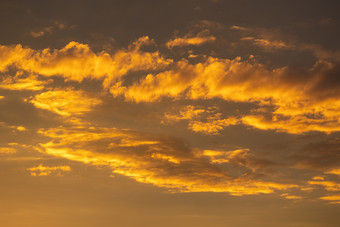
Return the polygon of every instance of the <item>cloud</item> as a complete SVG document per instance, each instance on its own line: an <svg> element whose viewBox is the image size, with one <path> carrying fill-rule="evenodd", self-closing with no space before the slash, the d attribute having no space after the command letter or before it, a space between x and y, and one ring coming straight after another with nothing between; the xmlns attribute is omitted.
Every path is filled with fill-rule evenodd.
<svg viewBox="0 0 340 227"><path fill-rule="evenodd" d="M141 52L139 48L141 44L147 42L148 37L143 37L138 41L130 46L128 50L117 50L112 56L103 51L97 54L92 51L88 45L75 42L71 42L63 48L59 50L54 50L46 49L38 51L28 48L24 48L20 45L14 46L0 46L0 72L6 71L9 66L15 66L17 70L21 70L45 76L61 76L66 79L80 82L86 78L93 79L104 79L104 86L109 86L112 81L121 77L132 71L150 70L154 70L163 68L170 64L171 60L164 59L157 51L152 53L146 52Z"/></svg>
<svg viewBox="0 0 340 227"><path fill-rule="evenodd" d="M47 84L51 82L52 81L40 81L36 75L30 75L26 77L23 77L23 72L18 71L20 72L17 72L15 77L8 76L3 79L0 83L0 87L1 89L14 90L29 90L36 91L44 89Z"/></svg>
<svg viewBox="0 0 340 227"><path fill-rule="evenodd" d="M299 200L303 198L301 196L291 195L287 194L289 193L284 193L280 195L287 199Z"/></svg>
<svg viewBox="0 0 340 227"><path fill-rule="evenodd" d="M189 37L177 38L170 40L166 43L166 46L170 49L176 46L186 46L191 45L198 46L206 43L215 41L217 39L213 36L205 36L199 37L199 36L197 37Z"/></svg>
<svg viewBox="0 0 340 227"><path fill-rule="evenodd" d="M297 40L297 38L293 38L288 36L278 29L255 28L251 28L236 26L231 26L230 29L239 31L242 35L247 34L239 40L244 41L251 42L253 45L261 47L266 51L271 52L281 50L288 50L298 52L308 52L318 59L330 60L338 62L340 59L340 51L336 50L328 50L324 48L320 45L312 43L305 43Z"/></svg>
<svg viewBox="0 0 340 227"><path fill-rule="evenodd" d="M330 192L336 191L340 191L340 183L339 183L332 181L308 181L308 184L313 185L319 185L324 187L327 191L332 191Z"/></svg>
<svg viewBox="0 0 340 227"><path fill-rule="evenodd" d="M338 195L334 195L328 196L320 197L320 199L330 201L330 202L335 204L340 203L340 194L336 194Z"/></svg>
<svg viewBox="0 0 340 227"><path fill-rule="evenodd" d="M56 21L55 23L49 26L45 27L42 29L38 31L31 31L30 34L32 37L37 38L44 36L47 34L51 34L53 31L58 30L63 30L67 28L66 24Z"/></svg>
<svg viewBox="0 0 340 227"><path fill-rule="evenodd" d="M285 49L292 49L293 47L284 42L280 40L269 40L261 38L248 37L244 37L240 39L244 41L251 41L256 45L266 48L268 50Z"/></svg>
<svg viewBox="0 0 340 227"><path fill-rule="evenodd" d="M340 168L334 168L330 170L324 173L329 174L339 175L340 177Z"/></svg>
<svg viewBox="0 0 340 227"><path fill-rule="evenodd" d="M219 111L217 107L209 107L207 110L202 107L196 107L189 105L180 110L179 114L173 114L167 113L164 115L164 119L161 123L170 123L182 120L188 120L188 128L193 131L202 133L210 135L215 135L219 134L219 131L223 130L223 128L230 125L234 125L239 123L239 120L235 117L231 117L222 119L221 115L222 115Z"/></svg>
<svg viewBox="0 0 340 227"><path fill-rule="evenodd" d="M65 117L72 116L77 116L81 115L86 112L91 111L93 106L101 104L102 102L101 100L90 96L84 92L79 90L79 91L68 89L57 89L41 93L33 97L30 101L35 107L48 110L58 114Z"/></svg>
<svg viewBox="0 0 340 227"><path fill-rule="evenodd" d="M158 51L152 52L141 52L142 45L154 45L153 40L146 36L137 40L126 49L119 50L111 55L105 52L94 53L87 45L75 42L71 42L62 49L52 51L48 49L38 51L20 46L0 46L0 71L7 72L11 66L30 75L53 76L59 76L65 79L81 82L86 78L100 80L105 91L109 90L113 97L124 97L127 102L157 102L166 97L176 100L201 100L217 98L234 102L252 103L258 106L249 114L225 119L216 115L205 121L190 121L189 128L194 131L210 134L217 134L226 126L236 124L243 124L263 130L271 130L299 134L311 131L318 131L330 133L340 130L339 122L340 118L340 82L337 75L340 71L340 66L326 61L319 61L307 69L301 69L290 67L271 68L258 62L254 59L243 61L239 58L229 59L206 57L195 63L190 63L187 59L174 60L164 58ZM1 86L6 89L21 89L42 90L47 82L39 80L36 76L9 78L3 80ZM125 76L136 71L142 71L147 75L137 80L128 80ZM47 99L39 101L31 101L42 108ZM63 93L44 92L44 96ZM60 113L60 106L52 110Z"/></svg>
<svg viewBox="0 0 340 227"><path fill-rule="evenodd" d="M297 167L302 168L310 168L320 170L327 172L335 171L340 164L340 140L337 138L333 139L330 139L323 141L311 143L305 146L293 155L291 158L297 162Z"/></svg>
<svg viewBox="0 0 340 227"><path fill-rule="evenodd" d="M67 128L63 127L39 131L43 135L48 137L52 140L41 145L43 152L58 157L93 165L102 165L111 167L113 173L124 175L132 178L139 182L152 184L176 192L225 192L234 195L243 195L265 193L272 193L277 190L286 190L296 185L285 184L263 181L256 179L252 179L251 175L247 174L236 177L231 177L228 172L219 166L222 162L222 158L230 161L223 163L226 165L234 163L241 166L240 157L245 158L246 154L242 150L225 152L219 151L222 155L216 155L212 156L205 151L190 148L186 146L180 141L174 138L149 135L139 133L127 130L120 130L112 128L75 126Z"/></svg>
<svg viewBox="0 0 340 227"><path fill-rule="evenodd" d="M27 170L31 172L29 173L33 176L46 176L50 175L55 174L58 176L62 176L63 172L67 172L71 171L71 170L70 166L44 166L40 164L39 166L28 168Z"/></svg>
<svg viewBox="0 0 340 227"><path fill-rule="evenodd" d="M16 149L15 148L5 147L0 147L0 154L12 154L16 153Z"/></svg>
<svg viewBox="0 0 340 227"><path fill-rule="evenodd" d="M238 58L232 60L209 57L205 62L191 64L184 60L179 60L172 69L155 74L149 74L144 78L128 87L117 84L111 87L111 93L115 96L124 96L126 100L138 102L157 102L163 97L169 97L175 99L207 99L220 98L228 101L256 103L260 106L253 114L242 119L243 123L261 129L268 129L296 133L302 133L310 131L320 131L328 133L340 130L339 122L340 118L340 104L339 100L340 94L340 84L335 76L339 71L339 66L323 61L319 61L312 67L306 70L284 67L271 70L261 64L242 61ZM263 112L261 106L272 106L272 110Z"/></svg>

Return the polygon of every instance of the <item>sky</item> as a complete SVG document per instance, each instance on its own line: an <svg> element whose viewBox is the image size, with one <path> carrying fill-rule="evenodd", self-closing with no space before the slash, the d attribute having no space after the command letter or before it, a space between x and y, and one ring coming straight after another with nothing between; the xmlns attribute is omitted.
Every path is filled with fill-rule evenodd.
<svg viewBox="0 0 340 227"><path fill-rule="evenodd" d="M108 226L131 227L135 226L256 227L337 227L340 222L340 91L340 2L331 0L270 1L266 0L193 0L179 1L125 0L41 1L0 0L0 224L7 227Z"/></svg>

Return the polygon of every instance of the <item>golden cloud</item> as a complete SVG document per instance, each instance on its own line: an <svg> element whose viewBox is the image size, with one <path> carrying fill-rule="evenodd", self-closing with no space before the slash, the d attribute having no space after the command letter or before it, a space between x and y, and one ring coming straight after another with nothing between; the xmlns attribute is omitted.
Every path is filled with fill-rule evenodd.
<svg viewBox="0 0 340 227"><path fill-rule="evenodd" d="M326 197L320 197L320 199L330 201L332 203L337 204L335 203L340 203L340 194L336 194L338 195L324 196Z"/></svg>
<svg viewBox="0 0 340 227"><path fill-rule="evenodd" d="M328 191L340 191L340 183L339 183L332 181L308 181L308 184L313 185L318 185L322 186Z"/></svg>
<svg viewBox="0 0 340 227"><path fill-rule="evenodd" d="M62 176L63 172L67 172L71 171L71 170L70 166L44 166L40 164L39 166L28 168L29 171L32 176L46 176L50 175L55 174L59 176Z"/></svg>
<svg viewBox="0 0 340 227"><path fill-rule="evenodd" d="M339 175L340 177L340 168L335 168L330 170L325 172L325 174L330 174Z"/></svg>
<svg viewBox="0 0 340 227"><path fill-rule="evenodd" d="M6 147L0 147L0 154L13 154L17 152L18 151L14 148Z"/></svg>
<svg viewBox="0 0 340 227"><path fill-rule="evenodd" d="M198 36L196 37L190 37L176 38L172 40L169 40L166 44L166 46L170 49L176 46L184 46L193 45L198 46L208 42L212 42L216 40L217 39L213 36L201 36L203 37Z"/></svg>
<svg viewBox="0 0 340 227"><path fill-rule="evenodd" d="M59 50L55 50L45 49L40 51L36 51L29 48L24 48L20 45L14 46L0 46L0 71L5 71L9 66L14 65L19 70L23 70L45 76L49 76L58 75L70 80L81 81L86 78L99 79L105 79L104 85L107 86L115 79L119 78L131 71L151 70L163 68L171 63L171 61L160 56L159 52L148 53L139 51L140 43L145 43L149 38L144 36L140 40L136 40L139 45L131 45L128 50L118 50L115 54L111 55L105 52L95 53L87 45L76 42L71 42L63 48Z"/></svg>
<svg viewBox="0 0 340 227"><path fill-rule="evenodd" d="M271 193L277 190L286 190L296 185L285 184L255 180L249 176L232 177L224 170L220 166L222 158L217 155L207 155L207 151L200 151L197 149L191 149L182 145L169 137L156 137L126 130L119 130L111 128L77 126L70 128L60 127L55 129L41 130L41 134L51 138L51 142L41 144L42 150L48 154L59 157L88 164L110 166L113 173L120 174L130 177L139 182L152 184L156 186L166 188L171 191L184 192L225 192L235 195L241 195L265 193ZM227 159L231 162L237 162L238 159L245 156L245 150L235 150L221 154L223 159Z"/></svg>
<svg viewBox="0 0 340 227"><path fill-rule="evenodd" d="M318 62L308 71L300 71L287 67L270 70L261 64L242 61L238 58L233 60L213 58L209 57L204 63L190 64L184 60L179 60L172 69L155 75L149 74L138 82L127 87L116 84L110 90L114 96L123 95L128 101L143 102L153 102L158 101L163 97L169 97L175 99L205 99L220 98L228 101L256 103L260 106L274 106L273 111L265 113L258 111L257 115L244 116L241 122L262 129L270 129L292 133L301 133L314 130L329 133L340 130L340 115L339 86L328 82L339 71L339 67L330 63L322 61Z"/></svg>
<svg viewBox="0 0 340 227"><path fill-rule="evenodd" d="M5 77L5 79L0 82L0 87L1 89L14 90L29 90L36 91L41 90L45 88L46 84L50 83L52 81L40 81L36 75L31 75L27 77L23 77L23 72L19 71L18 71L14 77L9 76Z"/></svg>
<svg viewBox="0 0 340 227"><path fill-rule="evenodd" d="M244 37L240 39L242 40L251 41L256 45L260 46L269 50L272 49L295 49L295 47L284 42L285 41L279 40L270 40L262 38L246 37Z"/></svg>
<svg viewBox="0 0 340 227"><path fill-rule="evenodd" d="M188 120L188 128L193 131L203 133L209 135L214 135L218 134L223 128L230 125L234 125L239 123L239 120L235 117L233 117L222 119L221 114L216 106L210 107L206 109L202 107L197 107L189 105L180 110L179 114L174 114L166 113L162 122L163 124L175 122L182 120Z"/></svg>
<svg viewBox="0 0 340 227"><path fill-rule="evenodd" d="M56 90L44 92L35 96L29 101L32 103L38 108L45 109L66 117L71 116L77 116L81 115L86 112L91 111L93 106L101 104L102 100L92 97L91 97L82 91L77 91L69 89L64 90Z"/></svg>
<svg viewBox="0 0 340 227"><path fill-rule="evenodd" d="M273 130L298 134L310 131L318 131L329 133L340 131L340 87L336 76L340 71L340 66L324 61L319 61L308 70L300 70L289 67L271 69L255 61L241 61L240 57L233 60L209 57L201 62L193 64L187 60L182 59L172 64L173 60L162 57L159 52L142 52L140 46L154 44L153 40L146 36L140 38L126 49L119 50L111 55L105 52L94 53L87 45L75 42L71 42L60 50L53 50L46 49L38 51L20 46L0 46L0 71L5 72L10 66L14 66L19 70L27 72L31 75L37 74L45 76L59 75L66 79L80 82L85 78L102 80L104 88L109 90L114 97L124 96L126 101L143 102L155 102L167 97L177 100L182 99L210 99L219 98L227 101L252 103L259 106L251 114L228 118L224 119L215 115L205 121L191 119L188 125L191 130L208 134L217 134L226 126L236 124L243 124L264 130ZM0 86L5 89L24 89L39 90L43 89L47 82L38 80L34 75L25 78L19 77L5 79ZM62 91L44 92L31 101L35 106L53 111L62 115L68 115L72 114L64 111L60 100L52 105L47 101L54 96L62 96ZM126 83L123 76L135 71L149 71L138 81ZM193 117L182 114L200 114L200 110L196 113L181 113L177 118L173 116L172 121ZM86 107L80 107L79 112L85 111ZM149 73L155 69L159 73Z"/></svg>

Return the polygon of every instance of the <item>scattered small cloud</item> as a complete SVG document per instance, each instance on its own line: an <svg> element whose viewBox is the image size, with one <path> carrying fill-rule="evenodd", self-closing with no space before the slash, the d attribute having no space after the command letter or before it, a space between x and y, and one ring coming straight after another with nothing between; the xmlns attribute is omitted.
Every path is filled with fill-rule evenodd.
<svg viewBox="0 0 340 227"><path fill-rule="evenodd" d="M57 21L52 24L52 25L45 27L40 30L36 31L31 31L30 34L32 37L37 38L44 36L48 34L52 34L54 31L59 30L63 30L67 28L67 25L64 23Z"/></svg>
<svg viewBox="0 0 340 227"><path fill-rule="evenodd" d="M41 163L39 166L28 168L27 170L30 172L31 176L47 176L52 175L63 176L64 172L70 172L71 170L70 166L43 166Z"/></svg>

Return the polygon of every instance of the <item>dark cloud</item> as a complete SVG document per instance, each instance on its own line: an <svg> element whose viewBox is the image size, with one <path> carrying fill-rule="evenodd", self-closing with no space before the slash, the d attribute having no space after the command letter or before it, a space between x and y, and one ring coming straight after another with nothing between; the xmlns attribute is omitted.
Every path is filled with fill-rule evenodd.
<svg viewBox="0 0 340 227"><path fill-rule="evenodd" d="M340 166L340 139L338 138L331 139L319 142L311 143L305 146L300 150L293 155L292 158L297 161L297 165L302 167L323 170L328 170Z"/></svg>

